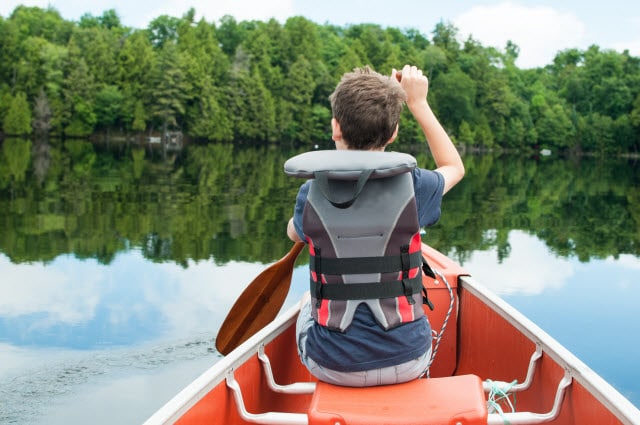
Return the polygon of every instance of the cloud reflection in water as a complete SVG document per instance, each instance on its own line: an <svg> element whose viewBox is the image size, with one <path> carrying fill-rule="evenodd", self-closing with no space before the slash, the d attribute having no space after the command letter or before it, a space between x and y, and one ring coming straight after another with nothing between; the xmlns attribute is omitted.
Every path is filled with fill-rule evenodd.
<svg viewBox="0 0 640 425"><path fill-rule="evenodd" d="M118 255L110 265L103 265L92 259L81 260L71 256L62 256L47 264L12 264L5 255L0 255L0 267L3 277L0 283L0 342L19 346L91 349L108 346L129 346L156 339L168 338L205 331L215 332L226 315L229 307L248 283L264 269L265 265L233 262L218 266L212 261L189 262L187 269L173 263L153 263L144 258L139 251L134 250Z"/></svg>

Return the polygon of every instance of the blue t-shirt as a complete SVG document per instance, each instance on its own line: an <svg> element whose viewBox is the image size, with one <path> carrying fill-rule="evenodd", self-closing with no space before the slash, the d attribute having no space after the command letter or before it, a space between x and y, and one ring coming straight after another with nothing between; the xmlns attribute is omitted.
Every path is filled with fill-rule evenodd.
<svg viewBox="0 0 640 425"><path fill-rule="evenodd" d="M376 369L400 364L417 358L424 354L431 345L431 329L426 317L385 331L376 321L366 304L360 304L357 308L352 322L345 332L333 331L316 323L308 331L306 351L310 358L323 367L342 372L352 372ZM434 225L440 217L444 183L444 177L438 172L417 168L413 172L413 180L420 227ZM302 215L308 192L310 181L302 185L298 193L293 219L296 231L302 240L306 240L302 227Z"/></svg>

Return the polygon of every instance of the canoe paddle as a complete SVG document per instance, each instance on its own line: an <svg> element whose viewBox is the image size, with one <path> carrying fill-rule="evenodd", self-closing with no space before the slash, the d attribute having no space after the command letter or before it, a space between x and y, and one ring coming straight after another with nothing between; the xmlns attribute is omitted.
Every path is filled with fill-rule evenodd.
<svg viewBox="0 0 640 425"><path fill-rule="evenodd" d="M296 242L288 253L281 259L264 270L247 286L236 301L227 315L216 337L216 348L221 354L226 355L269 323L274 319L284 303L290 287L294 263L305 244L301 242Z"/></svg>

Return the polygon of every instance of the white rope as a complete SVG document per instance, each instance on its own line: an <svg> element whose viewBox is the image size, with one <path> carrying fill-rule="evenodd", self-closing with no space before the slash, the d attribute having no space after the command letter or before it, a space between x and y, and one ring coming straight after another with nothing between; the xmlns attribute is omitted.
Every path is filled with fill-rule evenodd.
<svg viewBox="0 0 640 425"><path fill-rule="evenodd" d="M427 378L431 377L430 376L430 368L437 354L439 346L443 336L453 309L455 300L454 296L453 291L446 277L439 271L435 269L432 269L435 274L444 282L449 292L450 298L450 302L449 307L445 316L441 329L439 333L432 329L433 338L435 342L433 349L432 354L425 372Z"/></svg>

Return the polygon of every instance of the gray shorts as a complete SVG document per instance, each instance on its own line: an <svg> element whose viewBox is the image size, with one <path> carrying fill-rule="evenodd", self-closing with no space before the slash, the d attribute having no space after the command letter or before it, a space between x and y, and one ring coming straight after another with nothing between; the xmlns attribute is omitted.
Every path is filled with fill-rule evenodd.
<svg viewBox="0 0 640 425"><path fill-rule="evenodd" d="M355 387L360 387L395 384L409 381L420 377L426 373L429 363L432 351L431 347L420 357L398 365L364 371L350 372L337 371L321 366L308 356L306 352L307 331L315 323L311 314L310 298L303 302L296 324L296 331L298 351L301 360L313 376L322 381L337 385Z"/></svg>

